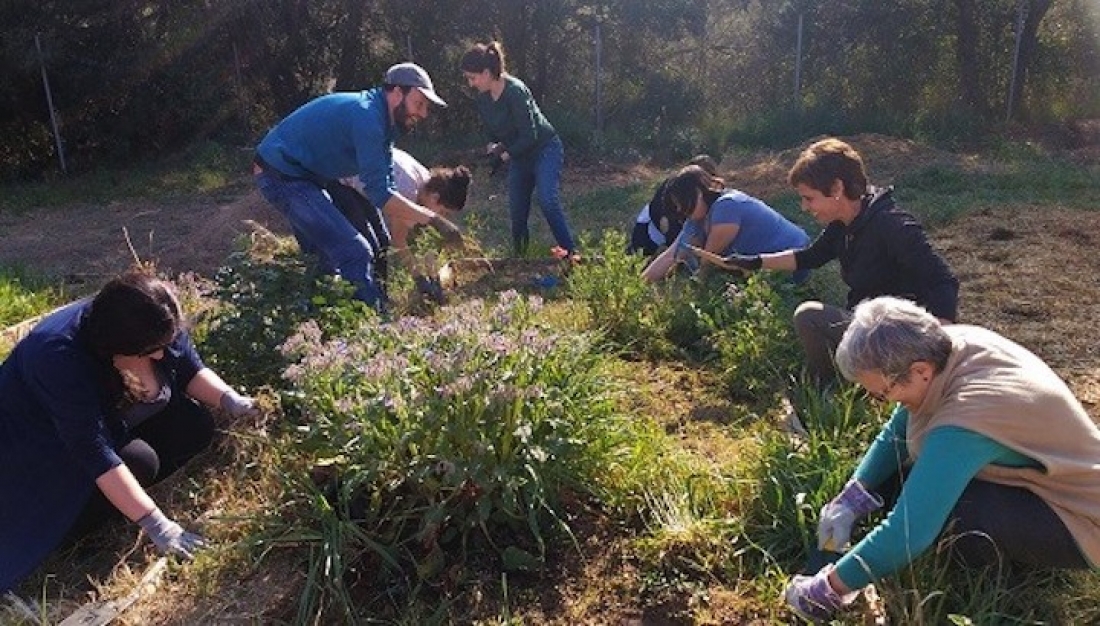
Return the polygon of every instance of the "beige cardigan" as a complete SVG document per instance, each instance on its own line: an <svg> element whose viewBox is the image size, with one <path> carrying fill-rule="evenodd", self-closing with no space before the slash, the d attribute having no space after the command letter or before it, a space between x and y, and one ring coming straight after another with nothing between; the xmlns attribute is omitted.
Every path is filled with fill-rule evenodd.
<svg viewBox="0 0 1100 626"><path fill-rule="evenodd" d="M1016 468L988 465L978 472L977 478L995 483L1026 488L1044 499L1060 517L1093 567L1100 563L1100 431L1067 386L1042 360L1021 346L990 330L968 325L944 326L954 345L945 369L933 378L921 406L910 415L907 433L910 456L916 458L929 431L936 426L953 425L977 432L1039 462L1044 469Z"/></svg>

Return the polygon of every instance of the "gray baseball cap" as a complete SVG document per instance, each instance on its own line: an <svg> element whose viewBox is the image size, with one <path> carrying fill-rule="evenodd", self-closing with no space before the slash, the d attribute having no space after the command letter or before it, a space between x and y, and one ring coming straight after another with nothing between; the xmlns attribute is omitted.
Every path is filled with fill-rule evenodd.
<svg viewBox="0 0 1100 626"><path fill-rule="evenodd" d="M392 66L385 72L384 83L388 85L415 87L428 99L436 105L447 107L446 103L434 90L431 79L426 71L420 66L410 62L404 62Z"/></svg>

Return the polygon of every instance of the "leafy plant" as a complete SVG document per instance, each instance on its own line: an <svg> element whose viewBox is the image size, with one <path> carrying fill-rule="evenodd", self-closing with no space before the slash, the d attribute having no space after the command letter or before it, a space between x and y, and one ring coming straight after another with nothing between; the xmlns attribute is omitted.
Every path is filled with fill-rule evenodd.
<svg viewBox="0 0 1100 626"><path fill-rule="evenodd" d="M287 364L278 349L303 321L316 318L330 333L356 325L363 319L376 319L373 310L351 297L352 285L323 273L309 260L301 257L291 240L268 237L261 237L230 257L215 278L215 296L221 304L210 317L204 339L203 353L210 366L236 384L253 387L276 384Z"/></svg>
<svg viewBox="0 0 1100 626"><path fill-rule="evenodd" d="M758 272L743 281L728 282L724 294L724 306L716 306L702 317L709 334L708 339L717 354L717 363L729 391L736 398L761 400L767 398L793 378L797 371L798 361L797 342L792 331L793 291L789 284L777 282L786 279Z"/></svg>
<svg viewBox="0 0 1100 626"><path fill-rule="evenodd" d="M6 327L47 311L65 301L66 294L64 288L32 275L22 268L0 268L0 328Z"/></svg>
<svg viewBox="0 0 1100 626"><path fill-rule="evenodd" d="M495 305L475 300L444 309L441 322L410 317L378 325L371 320L325 341L320 324L307 321L282 349L294 362L284 374L291 386L289 399L302 413L295 447L310 465L330 468L323 497L315 497L310 518L297 522L326 535L311 559L315 570L323 559L326 588L338 590L348 563L367 552L391 583L413 594L421 587L460 584L462 565L477 546L488 546L506 570L540 569L548 535L554 529L568 530L558 504L564 489L585 490L605 455L623 439L598 375L599 358L591 349L591 339L583 335L566 339L536 322L542 299L508 292ZM327 594L348 611L345 592Z"/></svg>

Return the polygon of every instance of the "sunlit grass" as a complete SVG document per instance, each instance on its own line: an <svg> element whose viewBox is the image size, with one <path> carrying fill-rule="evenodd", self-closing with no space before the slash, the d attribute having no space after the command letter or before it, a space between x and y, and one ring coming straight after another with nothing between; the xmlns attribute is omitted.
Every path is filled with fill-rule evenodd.
<svg viewBox="0 0 1100 626"><path fill-rule="evenodd" d="M67 294L63 286L47 282L34 276L22 268L0 268L0 331L30 319L64 303ZM13 346L17 336L4 334L0 338L0 357L6 355Z"/></svg>
<svg viewBox="0 0 1100 626"><path fill-rule="evenodd" d="M208 143L195 146L171 158L137 164L126 168L105 168L83 173L75 173L67 177L59 176L49 180L5 185L0 200L0 212L22 213L29 210L75 204L93 204L124 200L154 199L164 201L176 197L193 197L197 194L236 194L241 192L252 157L252 151L213 143Z"/></svg>

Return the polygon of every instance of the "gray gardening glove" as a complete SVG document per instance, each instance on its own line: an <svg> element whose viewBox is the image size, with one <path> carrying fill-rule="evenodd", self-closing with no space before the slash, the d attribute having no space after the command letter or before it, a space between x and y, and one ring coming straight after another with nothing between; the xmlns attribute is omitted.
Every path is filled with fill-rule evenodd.
<svg viewBox="0 0 1100 626"><path fill-rule="evenodd" d="M260 414L260 410L255 405L255 400L250 397L241 395L229 388L221 397L219 401L219 408L234 418L247 417L254 417Z"/></svg>
<svg viewBox="0 0 1100 626"><path fill-rule="evenodd" d="M191 560L196 552L207 545L201 536L184 530L180 525L166 517L158 507L136 522L151 540L159 552L166 555L175 555L187 560Z"/></svg>
<svg viewBox="0 0 1100 626"><path fill-rule="evenodd" d="M801 618L813 624L831 620L835 613L851 603L855 597L854 593L842 597L833 589L828 581L828 576L834 566L830 564L823 568L813 576L797 575L790 580L783 594L784 599L789 608Z"/></svg>

